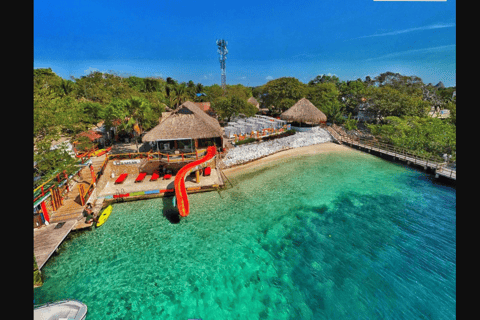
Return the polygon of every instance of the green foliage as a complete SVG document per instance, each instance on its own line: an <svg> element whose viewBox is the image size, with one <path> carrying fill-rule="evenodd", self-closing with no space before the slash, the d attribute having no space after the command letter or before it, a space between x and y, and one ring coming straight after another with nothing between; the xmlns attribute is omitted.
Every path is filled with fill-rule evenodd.
<svg viewBox="0 0 480 320"><path fill-rule="evenodd" d="M353 119L351 118L352 114L350 113L347 120L345 120L344 125L345 129L350 130L356 130L357 128L357 126L358 120Z"/></svg>
<svg viewBox="0 0 480 320"><path fill-rule="evenodd" d="M345 107L339 102L340 92L336 86L334 82L323 82L325 83L320 83L310 86L307 90L307 99L309 100L326 115L329 122L338 123L343 121L343 114Z"/></svg>
<svg viewBox="0 0 480 320"><path fill-rule="evenodd" d="M254 142L257 140L254 138L246 138L246 139L235 142L235 145L238 145L236 146L240 145Z"/></svg>
<svg viewBox="0 0 480 320"><path fill-rule="evenodd" d="M373 114L381 118L392 116L400 117L403 116L417 116L421 117L426 115L431 105L427 101L423 101L421 95L414 95L405 91L395 89L391 86L383 86L381 87L369 87L367 91L371 107L370 110Z"/></svg>
<svg viewBox="0 0 480 320"><path fill-rule="evenodd" d="M361 103L366 94L367 90L366 91L367 85L360 80L353 81L343 82L338 86L343 103L345 106L345 111L349 113L354 112Z"/></svg>
<svg viewBox="0 0 480 320"><path fill-rule="evenodd" d="M254 116L258 109L254 106L246 101L248 99L243 99L236 96L232 96L230 97L221 97L216 99L211 105L212 109L216 112L220 119L224 119L227 118L229 122L231 118L240 114L243 114L248 117Z"/></svg>
<svg viewBox="0 0 480 320"><path fill-rule="evenodd" d="M333 76L323 74L325 75L319 75L310 81L309 80L308 86L314 86L318 84L329 83L331 83L335 85L339 85L340 84L340 80L337 76L333 75Z"/></svg>
<svg viewBox="0 0 480 320"><path fill-rule="evenodd" d="M397 146L405 148L413 151L419 155L432 156L437 157L440 161L443 154L447 154L452 155L452 159L456 160L456 126L450 122L441 119L426 117L422 118L418 117L386 117L386 124L372 125L367 125L371 131L371 133L384 139L388 142Z"/></svg>
<svg viewBox="0 0 480 320"><path fill-rule="evenodd" d="M445 108L449 110L450 112L450 118L448 118L451 123L455 125L456 125L456 103L452 101L450 101L446 103Z"/></svg>
<svg viewBox="0 0 480 320"><path fill-rule="evenodd" d="M289 105L292 101L296 102L300 99L306 96L307 92L307 86L301 82L297 79L292 77L284 77L278 79L272 80L263 85L260 90L262 104L267 107L274 106L279 109L283 112L289 108L294 104Z"/></svg>
<svg viewBox="0 0 480 320"><path fill-rule="evenodd" d="M33 260L34 264L33 271L34 269L34 287L37 287L43 285L43 282L42 277L37 265L35 255Z"/></svg>

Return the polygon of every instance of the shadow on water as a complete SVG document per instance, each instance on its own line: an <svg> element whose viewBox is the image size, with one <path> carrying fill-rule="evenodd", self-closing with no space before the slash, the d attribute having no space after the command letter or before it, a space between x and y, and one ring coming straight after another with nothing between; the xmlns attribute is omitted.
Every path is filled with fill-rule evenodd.
<svg viewBox="0 0 480 320"><path fill-rule="evenodd" d="M163 204L163 216L169 221L173 224L176 224L180 222L180 217L179 213L178 208L173 205L173 196L176 194L172 192L173 193L165 193L164 197L162 198Z"/></svg>

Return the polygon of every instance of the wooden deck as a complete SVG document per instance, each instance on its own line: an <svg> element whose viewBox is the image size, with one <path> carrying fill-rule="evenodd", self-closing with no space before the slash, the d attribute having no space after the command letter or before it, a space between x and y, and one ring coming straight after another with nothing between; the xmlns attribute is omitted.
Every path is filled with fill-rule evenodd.
<svg viewBox="0 0 480 320"><path fill-rule="evenodd" d="M84 184L87 188L91 183L92 179L89 167L87 167L80 171L80 177L76 177L77 182L69 193L68 193L63 201L63 205L54 212L50 213L50 225L38 228L34 228L34 252L39 270L43 266L57 249L70 232L70 231L83 228L89 227L93 224L86 224L83 215L84 206L82 206L79 197L79 184ZM92 162L95 174L99 171L105 156L96 158L92 158ZM98 212L97 206L94 206L94 212Z"/></svg>
<svg viewBox="0 0 480 320"><path fill-rule="evenodd" d="M71 191L68 193L63 201L63 205L50 215L50 223L62 222L74 219L77 220L81 218L84 208L81 204L79 193L79 185L83 184L86 190L92 181L90 170L88 167L86 167L80 171L80 177L75 178L77 182L73 187ZM102 164L105 159L105 155L97 158L92 158L92 163L94 170L95 174L100 170Z"/></svg>
<svg viewBox="0 0 480 320"><path fill-rule="evenodd" d="M391 156L395 159L398 159L407 162L407 164L414 164L422 167L425 169L429 168L434 171L436 177L441 176L451 179L456 180L456 170L447 167L445 162L438 162L433 159L419 156L409 153L408 150L383 143L364 139L352 139L341 134L331 127L327 127L327 129L337 143L355 146L368 152L373 151L384 155Z"/></svg>
<svg viewBox="0 0 480 320"><path fill-rule="evenodd" d="M42 226L44 227L34 229L34 252L38 267L39 271L47 261L56 250L62 242L67 236L78 220L70 220L65 222L60 228L56 227L61 225L61 223L52 223L47 226Z"/></svg>

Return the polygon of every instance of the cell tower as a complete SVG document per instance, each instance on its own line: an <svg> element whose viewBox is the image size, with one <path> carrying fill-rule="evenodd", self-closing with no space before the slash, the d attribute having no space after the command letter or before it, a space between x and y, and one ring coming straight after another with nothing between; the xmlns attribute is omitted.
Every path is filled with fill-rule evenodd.
<svg viewBox="0 0 480 320"><path fill-rule="evenodd" d="M226 92L226 63L225 65L226 56L228 52L227 46L228 42L222 39L218 40L215 41L218 47L218 52L220 55L219 62L220 60L220 65L222 70L221 79L221 84L223 91L224 96Z"/></svg>

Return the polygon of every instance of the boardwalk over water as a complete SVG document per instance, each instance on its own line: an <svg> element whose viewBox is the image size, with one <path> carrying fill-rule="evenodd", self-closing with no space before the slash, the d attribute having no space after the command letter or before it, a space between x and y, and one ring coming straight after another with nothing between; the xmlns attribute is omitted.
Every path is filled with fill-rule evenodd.
<svg viewBox="0 0 480 320"><path fill-rule="evenodd" d="M447 167L447 162L439 162L427 157L423 157L409 153L408 150L384 143L376 141L358 138L359 139L353 139L339 133L338 131L331 127L327 127L327 129L337 143L341 144L345 144L353 147L354 146L369 152L373 151L383 155L392 156L394 160L397 159L405 161L409 164L414 164L422 167L426 170L427 168L434 171L436 177L442 176L451 179L456 180L456 170Z"/></svg>
<svg viewBox="0 0 480 320"><path fill-rule="evenodd" d="M76 182L71 190L63 200L63 205L55 211L50 213L50 225L39 228L34 228L34 252L39 270L57 249L70 232L72 230L91 226L91 224L85 224L83 214L84 207L81 203L78 188L81 183L86 187L91 184L92 180L90 169L86 167L80 171L80 177L76 177ZM101 165L106 156L91 159L95 174L100 170Z"/></svg>
<svg viewBox="0 0 480 320"><path fill-rule="evenodd" d="M47 226L42 226L44 227L34 229L34 252L38 267L39 271L46 262L56 250L60 244L67 236L74 226L78 220L70 220L65 222L57 223L52 223Z"/></svg>

